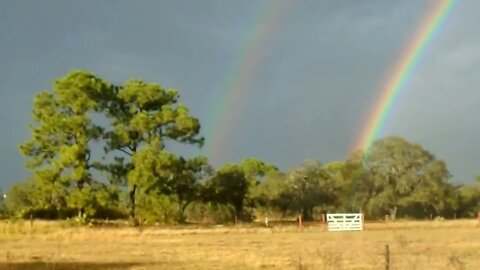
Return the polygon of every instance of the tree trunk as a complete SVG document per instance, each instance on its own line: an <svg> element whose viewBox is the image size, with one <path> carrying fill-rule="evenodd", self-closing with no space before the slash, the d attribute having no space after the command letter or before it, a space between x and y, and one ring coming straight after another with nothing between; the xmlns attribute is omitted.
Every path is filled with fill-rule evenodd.
<svg viewBox="0 0 480 270"><path fill-rule="evenodd" d="M137 187L137 185L133 185L133 187L129 194L130 202L131 205L130 210L130 214L131 218L135 218L135 199Z"/></svg>
<svg viewBox="0 0 480 270"><path fill-rule="evenodd" d="M312 216L313 210L313 208L308 207L304 207L302 208L302 212L303 220L306 221L312 221L313 219L313 214Z"/></svg>
<svg viewBox="0 0 480 270"><path fill-rule="evenodd" d="M178 209L180 217L180 222L184 222L183 223L186 221L185 214L185 210L187 207L191 202L192 201L189 201L185 202L179 202L178 205Z"/></svg>
<svg viewBox="0 0 480 270"><path fill-rule="evenodd" d="M81 218L82 218L85 212L84 207L82 206L80 206L78 210L78 217ZM80 192L83 189L84 185L84 180L81 180L77 182L77 187L79 190Z"/></svg>
<svg viewBox="0 0 480 270"><path fill-rule="evenodd" d="M396 219L397 211L397 206L394 206L394 207L390 209L390 217L393 221L394 220Z"/></svg>
<svg viewBox="0 0 480 270"><path fill-rule="evenodd" d="M241 216L242 211L243 207L239 206L235 206L235 224L239 223L238 222L238 220Z"/></svg>
<svg viewBox="0 0 480 270"><path fill-rule="evenodd" d="M179 199L178 208L179 213L179 217L178 221L182 223L184 223L186 220L185 215L185 211L186 207L190 204L191 201L184 202L183 200Z"/></svg>
<svg viewBox="0 0 480 270"><path fill-rule="evenodd" d="M243 202L239 203L232 205L234 206L235 218L235 224L237 224L239 219L242 220L243 204Z"/></svg>

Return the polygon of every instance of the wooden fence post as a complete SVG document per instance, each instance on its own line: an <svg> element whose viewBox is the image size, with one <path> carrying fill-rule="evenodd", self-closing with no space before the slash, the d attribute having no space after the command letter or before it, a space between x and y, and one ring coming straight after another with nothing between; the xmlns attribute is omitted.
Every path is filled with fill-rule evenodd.
<svg viewBox="0 0 480 270"><path fill-rule="evenodd" d="M323 215L322 213L322 218L324 231L327 231L328 230L328 226L325 212Z"/></svg>
<svg viewBox="0 0 480 270"><path fill-rule="evenodd" d="M139 217L139 228L138 226L139 233L142 233L143 229L143 221L144 223L143 217Z"/></svg>
<svg viewBox="0 0 480 270"><path fill-rule="evenodd" d="M390 255L389 246L387 243L385 246L385 270L390 270Z"/></svg>
<svg viewBox="0 0 480 270"><path fill-rule="evenodd" d="M299 224L299 228L303 231L302 219L302 215L301 214L298 216Z"/></svg>

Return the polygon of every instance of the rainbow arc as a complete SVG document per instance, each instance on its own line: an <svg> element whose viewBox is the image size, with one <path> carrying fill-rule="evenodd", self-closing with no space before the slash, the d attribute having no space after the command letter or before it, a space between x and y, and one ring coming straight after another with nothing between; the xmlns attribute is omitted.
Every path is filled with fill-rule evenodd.
<svg viewBox="0 0 480 270"><path fill-rule="evenodd" d="M416 34L408 44L407 48L403 54L398 58L397 63L388 77L386 84L381 88L378 100L369 114L366 125L354 147L354 151L368 149L372 142L380 137L391 116L393 108L398 104L400 94L407 90L407 84L421 61L427 49L431 44L434 37L439 31L454 8L456 0L438 0L434 7L421 23Z"/></svg>

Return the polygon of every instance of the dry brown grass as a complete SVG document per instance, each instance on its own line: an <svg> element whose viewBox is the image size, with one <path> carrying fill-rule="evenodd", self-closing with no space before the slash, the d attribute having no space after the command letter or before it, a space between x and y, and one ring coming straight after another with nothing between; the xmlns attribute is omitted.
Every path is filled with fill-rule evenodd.
<svg viewBox="0 0 480 270"><path fill-rule="evenodd" d="M180 269L384 269L384 246L389 243L391 254L391 269L478 269L480 265L480 228L475 220L457 220L455 221L413 221L384 224L367 224L366 231L360 232L326 232L321 224L310 224L301 231L295 226L278 226L271 228L254 227L250 226L201 228L183 227L178 229L166 228L145 228L142 233L133 228L104 228L70 227L58 222L36 222L32 229L29 223L0 224L0 269Z"/></svg>

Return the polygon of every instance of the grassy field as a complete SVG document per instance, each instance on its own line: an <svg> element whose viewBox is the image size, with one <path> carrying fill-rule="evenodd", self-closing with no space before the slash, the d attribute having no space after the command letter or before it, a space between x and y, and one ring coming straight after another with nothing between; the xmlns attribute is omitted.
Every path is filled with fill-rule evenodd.
<svg viewBox="0 0 480 270"><path fill-rule="evenodd" d="M385 245L389 244L391 255L391 269L480 269L480 228L475 220L456 220L452 221L397 222L388 224L367 224L364 232L326 232L321 224L310 224L301 231L294 225L279 225L268 228L250 226L197 228L193 227L171 228L147 228L140 232L133 228L103 228L69 227L58 223L36 222L32 229L29 223L12 224L4 222L0 224L0 269L182 269L385 269L384 258Z"/></svg>

